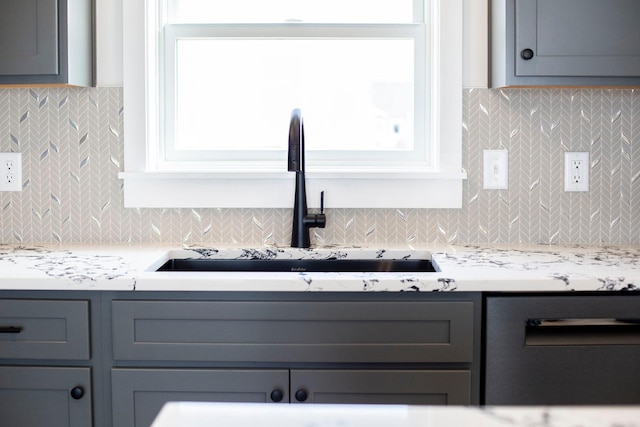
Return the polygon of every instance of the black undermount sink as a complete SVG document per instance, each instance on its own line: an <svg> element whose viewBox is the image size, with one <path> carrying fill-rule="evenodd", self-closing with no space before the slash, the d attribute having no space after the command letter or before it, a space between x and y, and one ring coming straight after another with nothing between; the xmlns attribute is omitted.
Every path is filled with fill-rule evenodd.
<svg viewBox="0 0 640 427"><path fill-rule="evenodd" d="M300 260L280 259L170 259L156 271L169 272L301 272L435 272L436 270L430 260L422 259L306 259Z"/></svg>

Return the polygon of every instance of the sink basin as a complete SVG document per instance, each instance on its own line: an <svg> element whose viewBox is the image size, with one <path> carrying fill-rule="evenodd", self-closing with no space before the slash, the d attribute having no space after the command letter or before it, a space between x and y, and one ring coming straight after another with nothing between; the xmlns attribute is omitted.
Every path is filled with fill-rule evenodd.
<svg viewBox="0 0 640 427"><path fill-rule="evenodd" d="M436 270L430 260L421 259L293 259L175 259L170 259L156 271L172 272L210 272L214 271L223 272L349 272L435 272Z"/></svg>

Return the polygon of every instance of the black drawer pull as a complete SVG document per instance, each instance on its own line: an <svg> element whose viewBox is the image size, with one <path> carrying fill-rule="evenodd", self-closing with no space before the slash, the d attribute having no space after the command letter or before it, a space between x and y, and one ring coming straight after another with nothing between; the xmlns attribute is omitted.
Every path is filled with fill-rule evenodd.
<svg viewBox="0 0 640 427"><path fill-rule="evenodd" d="M0 326L0 333L5 334L16 334L21 333L23 329L22 327L8 326Z"/></svg>

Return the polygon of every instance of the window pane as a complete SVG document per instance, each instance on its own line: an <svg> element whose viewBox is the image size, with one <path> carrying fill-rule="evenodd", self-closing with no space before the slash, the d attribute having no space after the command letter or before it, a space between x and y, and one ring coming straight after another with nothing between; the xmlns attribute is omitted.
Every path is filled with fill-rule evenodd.
<svg viewBox="0 0 640 427"><path fill-rule="evenodd" d="M194 39L188 38L177 41L176 117L175 150L286 150L290 113L295 108L301 108L304 118L307 150L405 151L413 149L414 131L414 41L403 39L394 40L378 39L328 40L291 39L246 40Z"/></svg>
<svg viewBox="0 0 640 427"><path fill-rule="evenodd" d="M169 0L169 23L272 23L295 22L318 23L409 23L414 22L414 0L251 0Z"/></svg>

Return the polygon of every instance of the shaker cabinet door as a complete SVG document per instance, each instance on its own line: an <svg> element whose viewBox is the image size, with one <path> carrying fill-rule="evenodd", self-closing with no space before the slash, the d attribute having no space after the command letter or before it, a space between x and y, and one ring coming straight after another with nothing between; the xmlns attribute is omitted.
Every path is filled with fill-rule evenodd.
<svg viewBox="0 0 640 427"><path fill-rule="evenodd" d="M90 368L42 367L6 367L0 367L0 426L5 427L92 427L92 405Z"/></svg>
<svg viewBox="0 0 640 427"><path fill-rule="evenodd" d="M228 402L255 402L288 403L289 370L187 369L113 369L112 377L113 426L121 427L149 427L165 403L171 401Z"/></svg>
<svg viewBox="0 0 640 427"><path fill-rule="evenodd" d="M0 0L0 85L5 86L56 85L91 86L93 82L94 43L93 26L93 5L95 0Z"/></svg>
<svg viewBox="0 0 640 427"><path fill-rule="evenodd" d="M491 0L491 60L491 87L528 87L532 86L579 87L640 87L640 27L637 23L640 13L640 1L634 0Z"/></svg>
<svg viewBox="0 0 640 427"><path fill-rule="evenodd" d="M516 76L611 76L640 77L640 27L637 22L640 17L640 1L634 0L516 0L516 41L515 45Z"/></svg>
<svg viewBox="0 0 640 427"><path fill-rule="evenodd" d="M1 0L0 5L0 75L54 75L59 73L58 47L59 39L58 0Z"/></svg>

